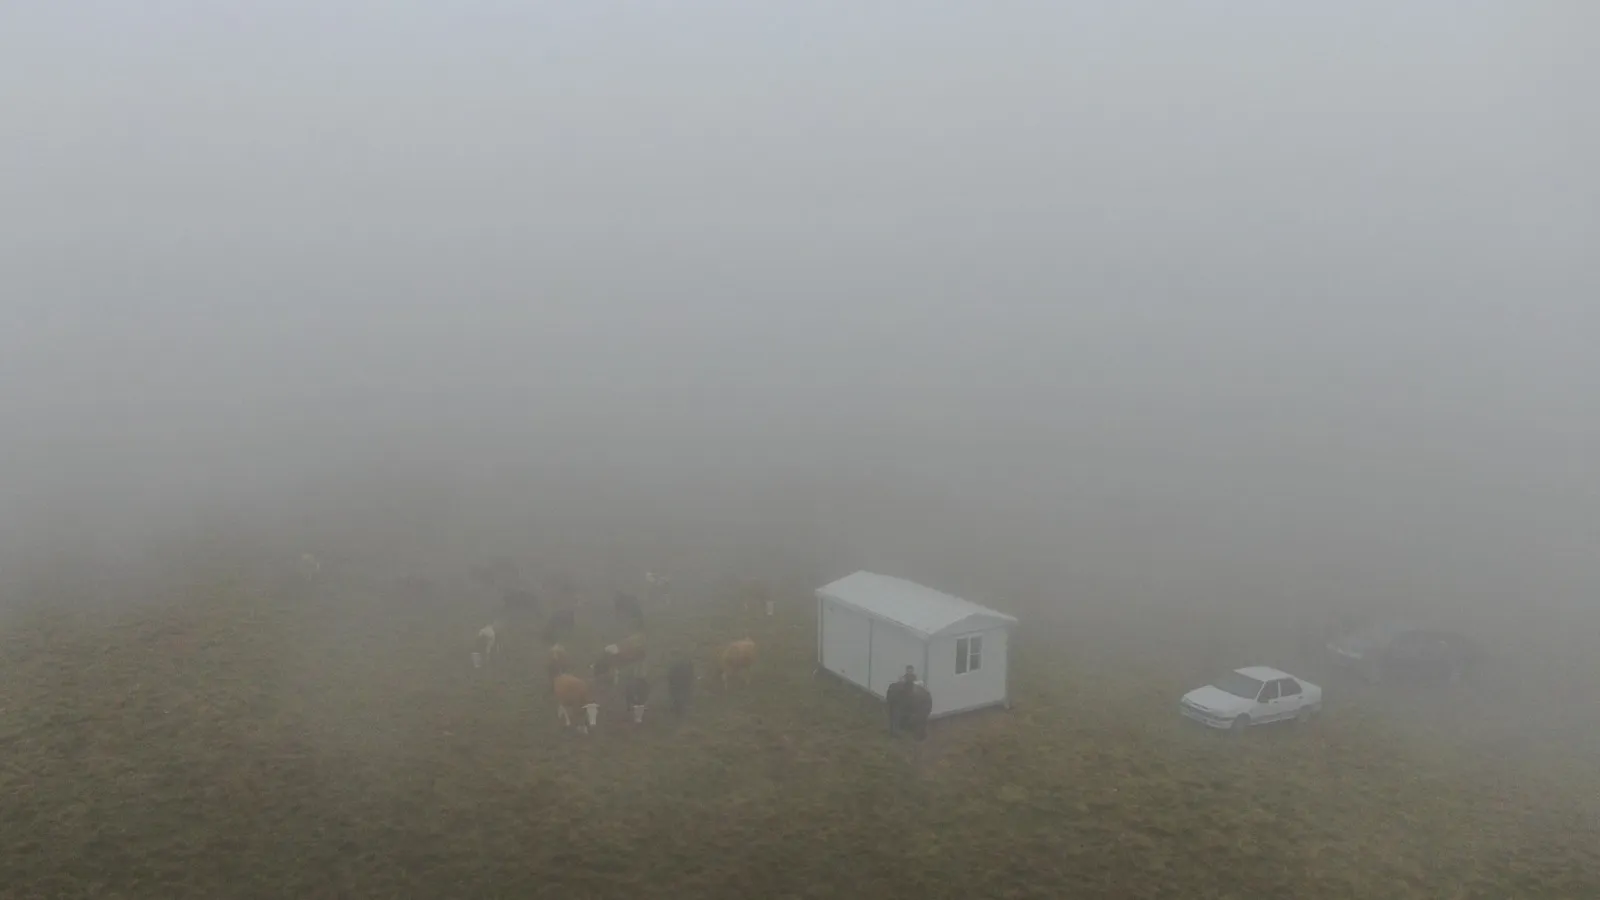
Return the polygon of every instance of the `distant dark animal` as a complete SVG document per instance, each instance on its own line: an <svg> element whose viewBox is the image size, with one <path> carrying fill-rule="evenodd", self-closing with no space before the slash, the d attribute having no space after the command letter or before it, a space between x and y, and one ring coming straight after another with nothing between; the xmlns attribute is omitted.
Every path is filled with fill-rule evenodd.
<svg viewBox="0 0 1600 900"><path fill-rule="evenodd" d="M597 681L609 673L613 684L618 682L620 670L633 670L643 663L647 652L646 637L641 633L636 633L623 641L605 647L593 663L590 670Z"/></svg>
<svg viewBox="0 0 1600 900"><path fill-rule="evenodd" d="M681 716L687 712L695 680L694 664L688 660L680 660L673 663L668 669L667 680L670 701L674 714Z"/></svg>
<svg viewBox="0 0 1600 900"><path fill-rule="evenodd" d="M757 652L756 644L752 639L746 638L732 642L725 646L720 656L720 676L726 692L729 688L732 676L743 672L745 685L749 685Z"/></svg>
<svg viewBox="0 0 1600 900"><path fill-rule="evenodd" d="M648 680L640 675L635 675L626 682L624 689L624 697L628 707L632 713L635 724L641 724L649 696L651 686Z"/></svg>
<svg viewBox="0 0 1600 900"><path fill-rule="evenodd" d="M572 632L575 628L575 614L573 610L568 609L564 610L558 610L550 614L545 631L545 640L548 644L557 642L563 634Z"/></svg>
<svg viewBox="0 0 1600 900"><path fill-rule="evenodd" d="M911 681L898 680L888 687L886 695L890 736L896 735L898 729L912 732L919 741L927 736L927 724L932 708L931 694L922 684Z"/></svg>
<svg viewBox="0 0 1600 900"><path fill-rule="evenodd" d="M637 627L643 627L644 615L640 602L636 596L623 592L619 592L614 596L613 603L614 611L619 618L629 620Z"/></svg>
<svg viewBox="0 0 1600 900"><path fill-rule="evenodd" d="M503 605L508 613L537 613L542 611L542 602L538 595L528 589L515 589L504 592Z"/></svg>

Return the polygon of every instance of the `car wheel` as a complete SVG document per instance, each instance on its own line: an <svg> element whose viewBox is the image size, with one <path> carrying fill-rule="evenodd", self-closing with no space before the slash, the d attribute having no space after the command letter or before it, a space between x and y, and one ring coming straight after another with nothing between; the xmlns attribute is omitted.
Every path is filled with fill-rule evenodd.
<svg viewBox="0 0 1600 900"><path fill-rule="evenodd" d="M1296 723L1303 724L1310 722L1314 714L1314 710L1309 706L1301 708L1296 715Z"/></svg>
<svg viewBox="0 0 1600 900"><path fill-rule="evenodd" d="M1248 714L1237 716L1233 721L1230 730L1231 734L1241 734L1252 724Z"/></svg>

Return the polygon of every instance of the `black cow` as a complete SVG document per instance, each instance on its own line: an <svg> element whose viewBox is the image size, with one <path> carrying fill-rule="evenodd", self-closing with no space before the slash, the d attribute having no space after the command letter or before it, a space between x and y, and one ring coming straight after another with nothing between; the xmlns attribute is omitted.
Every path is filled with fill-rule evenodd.
<svg viewBox="0 0 1600 900"><path fill-rule="evenodd" d="M615 596L613 601L614 611L618 617L631 620L636 627L642 627L644 623L644 615L640 602L636 596L623 592L618 592Z"/></svg>
<svg viewBox="0 0 1600 900"><path fill-rule="evenodd" d="M644 676L633 676L627 680L624 689L624 695L626 703L633 717L635 724L641 724L645 707L650 693L650 684Z"/></svg>
<svg viewBox="0 0 1600 900"><path fill-rule="evenodd" d="M692 662L688 660L679 660L670 666L667 677L669 694L674 714L682 716L687 710L695 679L695 674Z"/></svg>
<svg viewBox="0 0 1600 900"><path fill-rule="evenodd" d="M932 708L931 694L924 686L916 682L909 675L889 686L886 692L890 736L894 736L901 729L912 732L919 741L927 736L927 724Z"/></svg>
<svg viewBox="0 0 1600 900"><path fill-rule="evenodd" d="M545 642L549 644L557 643L564 633L569 633L575 629L575 614L573 610L567 609L555 611L550 614L544 634Z"/></svg>

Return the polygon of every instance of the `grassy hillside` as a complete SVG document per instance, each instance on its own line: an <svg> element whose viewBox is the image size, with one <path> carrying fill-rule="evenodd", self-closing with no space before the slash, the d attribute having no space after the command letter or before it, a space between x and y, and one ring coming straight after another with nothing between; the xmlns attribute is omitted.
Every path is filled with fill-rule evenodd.
<svg viewBox="0 0 1600 900"><path fill-rule="evenodd" d="M333 580L315 592L278 591L219 581L120 617L31 616L10 620L0 645L0 897L596 897L1332 897L1600 897L1600 833L1592 816L1592 782L1563 790L1398 732L1375 704L1333 703L1321 721L1231 739L1179 723L1174 706L1184 677L1213 663L1166 652L1104 666L1067 622L1033 621L1020 638L1013 675L1017 709L939 722L926 744L886 738L881 707L858 691L812 675L814 627L809 604L787 596L776 619L750 616L714 597L651 615L656 662L678 649L705 661L721 642L750 633L763 647L754 685L726 696L704 681L689 719L675 724L661 702L638 731L609 703L597 735L562 733L538 671L541 653L512 628L493 671L472 671L467 651L479 617L449 602L411 603L367 583ZM583 656L617 634L599 610L570 645Z"/></svg>

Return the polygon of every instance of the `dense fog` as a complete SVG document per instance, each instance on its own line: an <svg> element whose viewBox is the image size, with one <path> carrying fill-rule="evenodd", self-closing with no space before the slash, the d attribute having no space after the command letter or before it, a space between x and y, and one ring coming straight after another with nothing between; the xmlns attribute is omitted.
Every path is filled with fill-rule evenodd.
<svg viewBox="0 0 1600 900"><path fill-rule="evenodd" d="M593 546L626 531L682 526L665 542L685 554L698 538L938 572L972 590L1188 604L1227 600L1377 603L1423 596L1439 602L1574 610L1595 596L1600 453L1596 172L1591 11L1580 4L1345 3L1314 9L1272 3L1024 7L803 5L282 4L18 5L0 13L0 313L0 526L7 562L177 533L232 516L311 545L364 516L407 508L416 541L509 525Z"/></svg>

